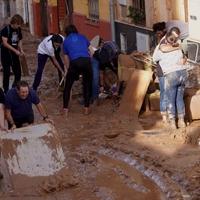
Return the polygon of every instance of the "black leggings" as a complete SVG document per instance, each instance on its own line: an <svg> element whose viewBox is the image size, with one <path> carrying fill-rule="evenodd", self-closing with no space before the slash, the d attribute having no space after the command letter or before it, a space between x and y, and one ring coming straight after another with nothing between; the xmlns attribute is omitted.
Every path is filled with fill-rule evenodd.
<svg viewBox="0 0 200 200"><path fill-rule="evenodd" d="M92 89L92 72L91 59L86 57L81 57L79 58L74 60L70 62L70 66L67 73L66 80L63 97L63 106L64 108L68 108L69 100L70 98L70 94L72 86L75 80L78 80L80 74L82 74L83 78L83 89L84 103L85 107L89 107L89 103L91 95Z"/></svg>
<svg viewBox="0 0 200 200"><path fill-rule="evenodd" d="M14 74L14 81L12 87L16 86L16 84L21 78L21 67L19 59L19 55L18 57L14 52L10 51L7 51L5 54L2 50L1 55L1 59L3 70L3 87L5 94L9 90L9 86L10 72L10 67L12 67L12 70Z"/></svg>

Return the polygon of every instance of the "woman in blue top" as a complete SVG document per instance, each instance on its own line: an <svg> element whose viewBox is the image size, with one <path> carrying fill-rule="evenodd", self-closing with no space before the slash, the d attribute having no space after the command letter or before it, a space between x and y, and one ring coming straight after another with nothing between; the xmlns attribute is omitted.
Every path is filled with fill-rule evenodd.
<svg viewBox="0 0 200 200"><path fill-rule="evenodd" d="M68 69L66 77L66 81L64 90L63 99L63 103L64 113L67 114L68 112L68 107L70 96L71 89L74 81L78 79L80 74L82 74L83 80L83 85L84 107L84 114L89 114L89 103L91 95L92 87L92 71L91 60L89 50L90 43L86 37L78 33L77 29L74 25L70 25L65 28L66 37L64 41L63 47L64 53L65 67Z"/></svg>

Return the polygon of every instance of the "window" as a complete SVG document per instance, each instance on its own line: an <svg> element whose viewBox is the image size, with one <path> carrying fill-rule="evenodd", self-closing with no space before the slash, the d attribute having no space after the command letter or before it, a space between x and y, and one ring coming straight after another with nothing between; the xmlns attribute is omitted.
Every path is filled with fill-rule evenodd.
<svg viewBox="0 0 200 200"><path fill-rule="evenodd" d="M122 18L126 18L127 16L127 6L125 5L120 5L121 7L121 14Z"/></svg>
<svg viewBox="0 0 200 200"><path fill-rule="evenodd" d="M146 11L145 10L145 0L132 0L132 4L133 8L140 10L142 12Z"/></svg>
<svg viewBox="0 0 200 200"><path fill-rule="evenodd" d="M99 0L88 0L88 6L89 14L89 18L93 20L98 20L99 18Z"/></svg>
<svg viewBox="0 0 200 200"><path fill-rule="evenodd" d="M140 24L145 24L145 0L132 0L132 4L133 5L129 6L129 13L128 17L130 17L131 18L133 23Z"/></svg>
<svg viewBox="0 0 200 200"><path fill-rule="evenodd" d="M120 33L120 41L121 51L125 53L126 53L127 49L127 35L124 33Z"/></svg>

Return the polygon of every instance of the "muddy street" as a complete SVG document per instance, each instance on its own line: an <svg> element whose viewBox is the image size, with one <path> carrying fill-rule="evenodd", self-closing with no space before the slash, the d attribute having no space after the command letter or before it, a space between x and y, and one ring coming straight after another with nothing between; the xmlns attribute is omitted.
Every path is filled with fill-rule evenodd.
<svg viewBox="0 0 200 200"><path fill-rule="evenodd" d="M65 117L60 113L62 106L62 92L58 91L58 82L57 71L49 61L45 68L39 91L39 95L42 102L45 106L50 118L54 120L55 126L59 135L63 150L65 155L67 168L67 176L65 176L65 184L63 187L50 179L46 190L41 190L41 184L36 185L34 188L26 188L23 182L19 182L22 189L18 191L5 191L5 183L1 183L0 192L0 199L5 200L114 200L162 200L166 199L173 200L198 200L200 197L200 147L194 143L192 139L199 136L200 126L200 121L194 122L184 130L171 131L162 125L160 116L158 112L148 112L141 115L139 119L134 118L123 115L118 112L118 104L112 99L106 99L101 101L99 105L92 105L92 113L87 116L83 115L83 109L79 102L80 94L80 83L78 80L73 88L69 116ZM32 84L36 68L36 50L39 40L30 35L26 29L24 32L24 48L30 72L30 77L22 77ZM35 110L36 123L41 123L42 119Z"/></svg>

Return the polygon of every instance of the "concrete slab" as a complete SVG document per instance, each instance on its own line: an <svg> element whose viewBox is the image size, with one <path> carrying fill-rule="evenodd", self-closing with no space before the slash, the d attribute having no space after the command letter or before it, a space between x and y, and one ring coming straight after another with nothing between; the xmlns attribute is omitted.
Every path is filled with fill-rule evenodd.
<svg viewBox="0 0 200 200"><path fill-rule="evenodd" d="M56 172L62 169L65 165L65 159L63 151L57 134L55 129L52 125L48 124L40 124L38 125L30 126L14 130L14 133L8 133L0 136L1 142L2 151L2 155L5 160L7 164L10 175L17 174L25 175L30 176L47 176L52 175Z"/></svg>

